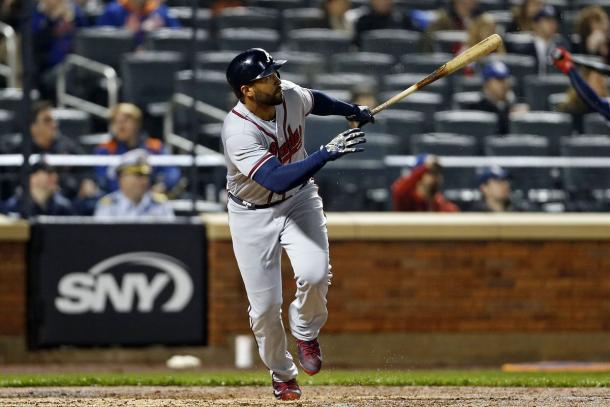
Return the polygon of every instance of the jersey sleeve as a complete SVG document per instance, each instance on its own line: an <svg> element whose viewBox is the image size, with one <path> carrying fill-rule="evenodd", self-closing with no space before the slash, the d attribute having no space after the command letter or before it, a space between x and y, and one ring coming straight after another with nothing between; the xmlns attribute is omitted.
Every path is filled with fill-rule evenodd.
<svg viewBox="0 0 610 407"><path fill-rule="evenodd" d="M274 156L254 135L244 134L230 136L226 140L226 152L232 164L235 165L240 172L247 177L252 178L258 169L266 162Z"/></svg>
<svg viewBox="0 0 610 407"><path fill-rule="evenodd" d="M310 114L313 108L314 100L312 92L308 89L299 86L291 82L284 81L287 89L289 89L295 93L302 104L303 108L303 114L306 116Z"/></svg>

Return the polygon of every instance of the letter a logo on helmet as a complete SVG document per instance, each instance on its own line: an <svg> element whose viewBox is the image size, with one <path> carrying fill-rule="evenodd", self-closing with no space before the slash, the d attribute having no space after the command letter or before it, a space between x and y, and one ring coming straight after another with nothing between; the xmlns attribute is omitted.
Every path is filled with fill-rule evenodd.
<svg viewBox="0 0 610 407"><path fill-rule="evenodd" d="M239 95L241 86L248 84L255 80L264 78L273 74L287 61L283 60L274 61L271 55L266 51L260 48L253 48L245 51L236 56L229 64L226 73L227 80L230 85L236 94Z"/></svg>

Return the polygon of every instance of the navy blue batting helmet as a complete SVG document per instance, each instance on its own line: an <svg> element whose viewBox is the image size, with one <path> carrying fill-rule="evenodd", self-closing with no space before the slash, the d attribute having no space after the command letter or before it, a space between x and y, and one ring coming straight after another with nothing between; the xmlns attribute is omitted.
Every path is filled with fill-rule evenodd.
<svg viewBox="0 0 610 407"><path fill-rule="evenodd" d="M248 84L255 80L264 78L273 74L287 61L283 60L274 61L270 54L266 51L260 48L253 48L245 51L236 56L229 64L226 73L227 80L233 89L236 95L241 96L240 86Z"/></svg>

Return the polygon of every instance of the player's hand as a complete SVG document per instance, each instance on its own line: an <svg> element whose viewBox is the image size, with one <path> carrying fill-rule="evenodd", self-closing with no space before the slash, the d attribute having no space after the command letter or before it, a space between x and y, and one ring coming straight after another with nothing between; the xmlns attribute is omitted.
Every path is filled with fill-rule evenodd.
<svg viewBox="0 0 610 407"><path fill-rule="evenodd" d="M351 153L361 152L365 149L356 147L358 144L365 143L366 141L364 132L358 128L350 129L341 133L334 138L326 145L321 147L321 149L325 149L329 154L330 160L334 160L346 154Z"/></svg>
<svg viewBox="0 0 610 407"><path fill-rule="evenodd" d="M366 106L354 105L354 113L346 117L347 120L353 122L357 122L359 127L361 127L367 123L374 123L375 119L369 108Z"/></svg>
<svg viewBox="0 0 610 407"><path fill-rule="evenodd" d="M556 48L552 53L553 63L556 68L565 74L567 74L574 66L572 60L572 56L570 52L563 48Z"/></svg>

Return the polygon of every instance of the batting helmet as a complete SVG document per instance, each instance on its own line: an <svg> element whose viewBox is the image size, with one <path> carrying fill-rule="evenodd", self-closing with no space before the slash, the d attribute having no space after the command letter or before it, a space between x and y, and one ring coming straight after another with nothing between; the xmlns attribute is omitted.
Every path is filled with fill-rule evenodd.
<svg viewBox="0 0 610 407"><path fill-rule="evenodd" d="M240 87L255 80L264 78L273 74L287 61L283 60L274 61L270 54L266 51L260 48L253 48L245 51L236 56L229 64L226 73L227 81L233 89L239 99L241 95Z"/></svg>

